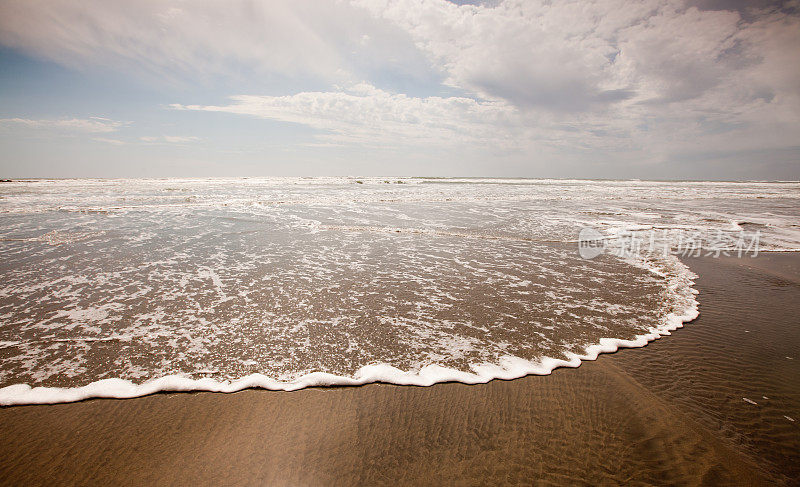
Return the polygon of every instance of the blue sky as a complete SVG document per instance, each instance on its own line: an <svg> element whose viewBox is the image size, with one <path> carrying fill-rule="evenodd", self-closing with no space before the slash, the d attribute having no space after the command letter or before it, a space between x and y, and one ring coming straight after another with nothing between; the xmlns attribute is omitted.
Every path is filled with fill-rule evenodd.
<svg viewBox="0 0 800 487"><path fill-rule="evenodd" d="M242 2L2 0L0 8L0 177L111 177L325 175L429 175L686 179L800 179L800 2L773 3L597 0L574 2L499 1L454 3L441 0L363 0L319 2L257 1Z"/></svg>

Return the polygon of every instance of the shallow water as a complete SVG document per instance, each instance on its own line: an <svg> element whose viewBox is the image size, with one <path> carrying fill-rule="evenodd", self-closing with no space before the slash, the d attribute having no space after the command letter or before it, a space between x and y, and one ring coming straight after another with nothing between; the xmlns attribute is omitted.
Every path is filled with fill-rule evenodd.
<svg viewBox="0 0 800 487"><path fill-rule="evenodd" d="M225 383L254 374L297 386L311 372L331 374L308 383L331 381L330 377L365 379L364 367L385 366L378 378L391 381L402 372L418 374L439 366L425 381L452 379L453 371L471 374L467 381L534 372L545 373L555 366L625 344L638 346L691 318L695 304L690 273L674 256L658 252L623 258L606 253L589 261L578 256L578 231L588 225L607 237L610 250L631 230L653 233L665 248L676 245L674 232L729 232L758 229L762 250L799 248L798 183L676 183L583 181L324 178L320 179L76 180L5 183L0 189L0 279L0 387L18 384L53 387L81 387L101 379L120 378L136 384L167 375Z"/></svg>

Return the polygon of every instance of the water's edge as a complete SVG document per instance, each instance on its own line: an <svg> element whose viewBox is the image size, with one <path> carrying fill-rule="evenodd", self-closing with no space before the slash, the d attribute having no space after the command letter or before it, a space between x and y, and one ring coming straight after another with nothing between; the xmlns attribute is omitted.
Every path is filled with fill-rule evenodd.
<svg viewBox="0 0 800 487"><path fill-rule="evenodd" d="M666 275L652 265L648 266L651 272L666 276L666 285L670 291L684 294L688 304L680 313L670 313L663 319L661 324L651 327L650 332L628 340L613 338L601 338L598 343L586 346L584 355L567 352L568 360L545 357L536 362L513 356L502 357L499 364L473 364L471 373L436 365L428 365L417 371L404 371L385 363L363 366L351 377L319 372L309 373L289 382L279 381L258 373L249 375L234 381L218 381L210 378L194 379L177 375L164 376L138 384L119 378L103 379L84 386L72 388L46 387L32 387L27 384L17 384L0 388L0 406L66 403L96 398L128 399L163 392L192 392L196 391L230 393L252 388L280 391L292 391L314 386L357 386L378 382L398 385L429 386L444 382L459 382L467 384L481 384L496 379L509 380L531 375L548 375L555 369L561 367L579 367L583 361L595 361L601 353L612 353L622 348L639 348L676 330L699 316L698 305L694 283L697 276L684 263L673 257L671 264L675 272Z"/></svg>

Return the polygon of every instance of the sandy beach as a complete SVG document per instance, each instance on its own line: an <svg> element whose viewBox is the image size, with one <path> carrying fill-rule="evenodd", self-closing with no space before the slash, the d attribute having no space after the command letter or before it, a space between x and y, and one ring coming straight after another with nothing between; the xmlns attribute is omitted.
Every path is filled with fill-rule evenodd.
<svg viewBox="0 0 800 487"><path fill-rule="evenodd" d="M159 394L133 400L91 400L73 404L0 408L0 427L3 431L0 478L6 485L85 484L305 485L446 484L685 484L796 485L800 483L800 422L800 371L800 333L795 326L800 310L800 255L790 254L762 254L757 259L687 259L697 274L701 316L681 330L642 349L628 349L587 362L577 369L557 369L553 374L472 386L450 382L425 388L375 384L362 387L314 388L289 393L250 390L228 395L208 393Z"/></svg>

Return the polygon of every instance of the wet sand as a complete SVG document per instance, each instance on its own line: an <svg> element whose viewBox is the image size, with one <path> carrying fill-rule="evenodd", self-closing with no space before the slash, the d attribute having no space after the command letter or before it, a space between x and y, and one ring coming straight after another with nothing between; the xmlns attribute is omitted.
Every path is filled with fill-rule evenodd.
<svg viewBox="0 0 800 487"><path fill-rule="evenodd" d="M557 369L553 374L473 386L451 383L425 388L375 384L363 387L307 389L290 393L249 390L233 394L160 394L132 400L92 400L74 404L0 408L0 484L44 484L62 483L139 485L143 483L216 485L491 484L681 484L800 485L800 287L800 254L764 254L755 259L688 259L697 274L701 317L669 337L642 347L603 356L576 369Z"/></svg>

